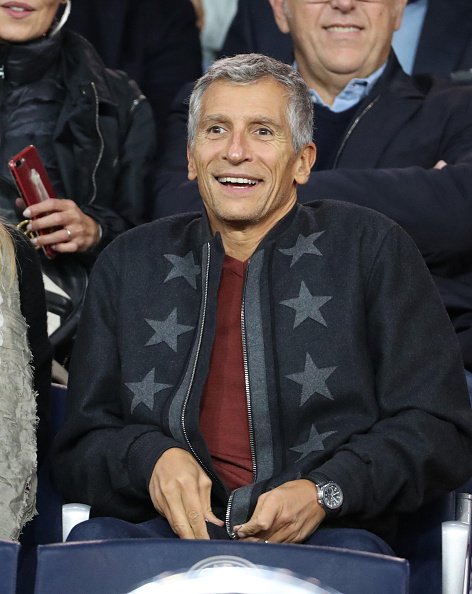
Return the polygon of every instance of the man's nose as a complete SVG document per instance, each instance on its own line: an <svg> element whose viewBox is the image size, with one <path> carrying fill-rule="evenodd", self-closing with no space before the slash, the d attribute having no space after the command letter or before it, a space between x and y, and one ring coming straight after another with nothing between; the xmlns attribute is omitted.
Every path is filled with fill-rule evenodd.
<svg viewBox="0 0 472 594"><path fill-rule="evenodd" d="M338 9L342 12L347 12L352 11L356 4L357 4L357 0L328 0L332 8Z"/></svg>
<svg viewBox="0 0 472 594"><path fill-rule="evenodd" d="M242 132L234 131L228 140L228 143L226 149L226 155L225 155L229 162L236 164L250 159L250 152L248 142L246 135Z"/></svg>

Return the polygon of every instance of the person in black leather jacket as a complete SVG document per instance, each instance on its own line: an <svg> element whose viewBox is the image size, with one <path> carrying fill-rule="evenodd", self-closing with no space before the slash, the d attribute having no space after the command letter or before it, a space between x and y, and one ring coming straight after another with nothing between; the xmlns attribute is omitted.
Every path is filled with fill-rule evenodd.
<svg viewBox="0 0 472 594"><path fill-rule="evenodd" d="M136 84L123 73L107 69L89 42L77 34L60 28L65 18L58 22L62 2L58 0L36 0L30 8L5 5L0 12L0 69L2 80L0 88L1 112L0 175L9 177L7 161L27 145L34 144L39 151L59 200L47 200L21 211L9 191L0 194L0 214L8 221L15 224L25 217L30 220L30 231L47 230L45 234L33 240L37 247L48 245L58 254L54 264L47 264L57 272L52 281L60 288L54 296L61 299L60 290L68 292L61 283L68 276L76 276L79 265L88 270L103 247L124 231L142 222L149 195L155 147L154 123L151 108Z"/></svg>

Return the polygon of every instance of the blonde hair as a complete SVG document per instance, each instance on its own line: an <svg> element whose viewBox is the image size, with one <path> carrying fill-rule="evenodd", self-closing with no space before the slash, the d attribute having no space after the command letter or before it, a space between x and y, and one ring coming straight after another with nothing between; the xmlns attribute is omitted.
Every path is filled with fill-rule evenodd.
<svg viewBox="0 0 472 594"><path fill-rule="evenodd" d="M1 277L7 286L11 286L16 276L16 256L14 244L9 225L3 221L0 220L0 257Z"/></svg>

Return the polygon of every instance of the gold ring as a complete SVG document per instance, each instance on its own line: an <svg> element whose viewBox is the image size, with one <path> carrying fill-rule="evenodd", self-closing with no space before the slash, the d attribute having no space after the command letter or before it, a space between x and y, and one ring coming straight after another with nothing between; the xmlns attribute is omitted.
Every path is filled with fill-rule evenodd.
<svg viewBox="0 0 472 594"><path fill-rule="evenodd" d="M64 228L68 235L68 241L72 240L71 239L71 235L72 236L71 232L69 228L66 227Z"/></svg>

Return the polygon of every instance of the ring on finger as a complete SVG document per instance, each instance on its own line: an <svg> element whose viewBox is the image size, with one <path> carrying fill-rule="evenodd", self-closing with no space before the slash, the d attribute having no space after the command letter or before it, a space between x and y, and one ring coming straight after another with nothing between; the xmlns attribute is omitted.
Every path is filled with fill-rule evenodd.
<svg viewBox="0 0 472 594"><path fill-rule="evenodd" d="M67 233L68 237L68 241L70 241L72 237L72 234L69 228L68 227L64 227L64 228Z"/></svg>

